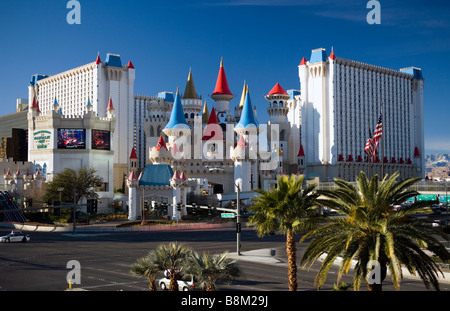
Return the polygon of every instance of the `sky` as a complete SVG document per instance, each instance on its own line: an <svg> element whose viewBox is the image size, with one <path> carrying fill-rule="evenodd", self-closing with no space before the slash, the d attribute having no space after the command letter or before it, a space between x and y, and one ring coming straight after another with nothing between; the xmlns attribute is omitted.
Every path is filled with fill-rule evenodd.
<svg viewBox="0 0 450 311"><path fill-rule="evenodd" d="M308 61L312 49L325 48L329 54L332 48L336 56L393 69L415 66L421 68L425 79L424 100L425 154L450 153L450 61L450 2L429 0L392 1L378 0L381 18L379 24L369 24L366 18L373 8L367 0L216 0L168 0L164 1L118 0L78 0L81 24L68 24L67 19L74 7L66 0L33 1L29 0L0 0L0 58L2 62L0 78L0 102L1 116L15 112L16 98L27 98L30 77L34 74L53 75L95 61L98 52L103 61L108 53L120 54L123 64L131 60L136 70L134 94L155 96L162 91L176 92L177 87L183 92L191 68L197 93L212 107L214 102L210 96L214 89L222 56L230 89L235 96L230 105L231 111L239 103L244 81L248 84L253 104L257 109L257 116L260 123L268 121L266 95L277 82L285 89L299 89L298 66L304 56Z"/></svg>

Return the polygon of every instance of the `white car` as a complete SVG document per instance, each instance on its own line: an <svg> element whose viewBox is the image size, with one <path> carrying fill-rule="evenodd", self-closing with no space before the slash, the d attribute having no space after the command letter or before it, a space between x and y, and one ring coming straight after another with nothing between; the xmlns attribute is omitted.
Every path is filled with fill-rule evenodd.
<svg viewBox="0 0 450 311"><path fill-rule="evenodd" d="M12 242L26 242L30 241L30 237L28 234L24 234L22 231L18 231L14 230L10 233L4 236L0 237L0 242L7 242L5 243Z"/></svg>
<svg viewBox="0 0 450 311"><path fill-rule="evenodd" d="M184 277L181 277L183 278L177 280L179 291L191 291L195 290L194 280L193 277L188 278ZM162 278L157 280L157 283L162 290L165 290L169 288L170 281L170 277L164 277Z"/></svg>

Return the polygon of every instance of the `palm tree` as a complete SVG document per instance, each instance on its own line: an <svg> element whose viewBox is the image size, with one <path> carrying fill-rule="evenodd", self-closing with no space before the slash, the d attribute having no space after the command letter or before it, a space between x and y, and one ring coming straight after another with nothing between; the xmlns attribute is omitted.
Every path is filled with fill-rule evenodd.
<svg viewBox="0 0 450 311"><path fill-rule="evenodd" d="M439 289L438 276L442 272L434 261L425 253L424 248L432 252L444 261L450 259L450 254L434 235L439 234L448 239L446 235L410 215L424 209L424 205L419 202L409 208L398 211L393 211L393 206L404 202L409 198L418 195L417 191L407 190L410 186L417 182L420 178L411 178L397 181L398 172L386 177L379 184L379 178L377 174L369 181L364 172L360 172L357 178L357 186L340 179L335 179L336 189L317 192L325 198L318 201L323 205L338 210L344 217L333 217L333 219L302 237L301 241L313 237L300 262L312 265L320 256L325 256L316 277L315 283L319 289L323 285L330 268L338 256L342 257L338 275L338 283L343 273L347 273L355 260L353 283L355 290L359 290L362 280L366 280L368 290L382 290L382 283L389 269L394 286L398 290L402 276L401 266L404 265L410 273L419 275L428 289L431 285L437 290ZM378 273L378 281L373 279L374 273ZM371 270L374 264L377 269Z"/></svg>
<svg viewBox="0 0 450 311"><path fill-rule="evenodd" d="M149 282L149 290L152 291L156 291L155 279L156 273L160 271L158 267L152 260L151 252L148 256L137 259L136 263L132 264L130 268L131 273L139 277L146 277Z"/></svg>
<svg viewBox="0 0 450 311"><path fill-rule="evenodd" d="M193 250L183 244L179 244L178 242L173 242L166 245L162 244L157 247L151 254L151 261L157 266L160 271L165 271L170 279L169 287L169 291L178 291L178 276L181 271L186 265L187 260L192 256Z"/></svg>
<svg viewBox="0 0 450 311"><path fill-rule="evenodd" d="M202 286L207 291L216 291L216 284L219 280L224 281L231 281L232 278L239 276L240 272L238 265L236 261L228 258L228 252L224 252L221 254L215 255L211 255L208 253L203 253L203 255L199 255L198 253L194 252L189 262L189 267L188 269L189 273L195 275L198 279L201 288Z"/></svg>
<svg viewBox="0 0 450 311"><path fill-rule="evenodd" d="M254 190L261 195L253 199L254 203L250 210L256 212L249 220L249 224L254 224L258 234L261 237L276 231L282 231L286 236L286 246L288 261L289 290L293 291L297 290L296 242L295 239L295 234L303 233L311 228L314 223L312 215L315 214L314 207L317 196L313 191L316 185L310 185L303 190L302 187L304 176L298 176L292 175L289 177L284 175L277 178L277 186L267 191L258 189Z"/></svg>

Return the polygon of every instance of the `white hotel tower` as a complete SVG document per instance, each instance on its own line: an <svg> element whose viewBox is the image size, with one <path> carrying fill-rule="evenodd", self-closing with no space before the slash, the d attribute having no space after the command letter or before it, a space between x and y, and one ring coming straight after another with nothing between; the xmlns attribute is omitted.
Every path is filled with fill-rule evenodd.
<svg viewBox="0 0 450 311"><path fill-rule="evenodd" d="M318 177L324 182L336 177L351 180L362 170L369 174L391 174L398 170L403 178L415 176L425 178L424 153L423 94L424 82L421 69L413 67L395 70L346 59L335 56L334 51L328 56L324 48L312 50L309 62L304 57L298 68L301 90L301 117L302 121L301 132L301 141L305 151L306 169L305 173ZM374 162L368 162L364 150L366 141L375 129L380 113L383 117L383 136Z"/></svg>
<svg viewBox="0 0 450 311"><path fill-rule="evenodd" d="M90 101L93 110L98 117L106 117L108 102L112 102L117 117L113 136L114 154L114 188L121 188L124 177L128 173L129 155L133 145L133 119L134 95L135 68L130 60L127 65L122 64L120 55L108 53L103 63L98 54L96 60L85 65L50 76L44 75L33 75L30 82L29 91L29 105L31 105L33 98L37 99L39 108L43 115L52 110L55 98L58 102L64 116L82 116L86 111L86 103Z"/></svg>

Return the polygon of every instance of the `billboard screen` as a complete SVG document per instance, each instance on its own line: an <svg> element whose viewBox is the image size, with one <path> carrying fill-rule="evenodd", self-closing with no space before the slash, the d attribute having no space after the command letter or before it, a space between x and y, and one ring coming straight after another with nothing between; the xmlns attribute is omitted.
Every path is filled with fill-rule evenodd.
<svg viewBox="0 0 450 311"><path fill-rule="evenodd" d="M58 149L86 149L86 129L58 129L58 133L57 146Z"/></svg>
<svg viewBox="0 0 450 311"><path fill-rule="evenodd" d="M98 130L92 130L92 142L91 149L104 150L110 150L110 131Z"/></svg>

